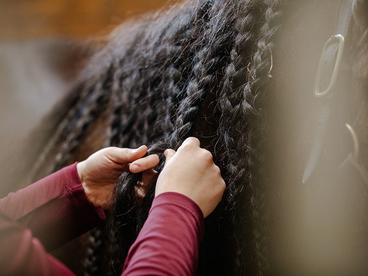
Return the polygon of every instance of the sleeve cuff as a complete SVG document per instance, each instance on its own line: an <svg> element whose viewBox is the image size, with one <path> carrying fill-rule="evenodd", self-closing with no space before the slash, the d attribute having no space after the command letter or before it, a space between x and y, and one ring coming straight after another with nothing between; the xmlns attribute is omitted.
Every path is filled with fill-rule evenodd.
<svg viewBox="0 0 368 276"><path fill-rule="evenodd" d="M65 175L68 180L65 185L66 196L72 200L77 207L86 206L90 207L89 209L93 208L98 215L99 219L104 220L106 219L106 215L103 208L98 207L94 207L92 203L88 199L85 193L80 179L77 170L77 161L73 164L68 166L63 169Z"/></svg>
<svg viewBox="0 0 368 276"><path fill-rule="evenodd" d="M182 194L174 192L166 192L157 196L154 200L151 207L150 212L155 208L162 205L173 205L177 206L186 210L194 217L197 222L197 223L199 230L199 235L200 239L202 239L204 232L204 219L203 214L200 208L199 207L193 200L186 196Z"/></svg>

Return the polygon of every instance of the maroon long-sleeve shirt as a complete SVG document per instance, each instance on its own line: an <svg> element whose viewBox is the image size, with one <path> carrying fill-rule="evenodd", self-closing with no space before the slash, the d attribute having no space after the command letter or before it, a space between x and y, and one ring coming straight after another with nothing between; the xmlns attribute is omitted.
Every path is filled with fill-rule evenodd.
<svg viewBox="0 0 368 276"><path fill-rule="evenodd" d="M105 218L103 210L94 207L87 199L81 184L74 164L63 169L39 181L0 200L0 275L73 275L73 272L48 253L47 250L52 250L93 228ZM122 275L194 275L198 256L199 241L203 230L203 215L198 206L190 199L180 194L174 193L164 193L155 198L148 218L137 239L131 248L122 270Z"/></svg>

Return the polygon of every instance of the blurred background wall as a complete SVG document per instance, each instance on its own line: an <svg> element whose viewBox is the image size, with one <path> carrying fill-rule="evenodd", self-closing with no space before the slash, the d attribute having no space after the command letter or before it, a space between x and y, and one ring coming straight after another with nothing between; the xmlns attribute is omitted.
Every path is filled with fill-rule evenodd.
<svg viewBox="0 0 368 276"><path fill-rule="evenodd" d="M0 0L0 40L38 38L59 36L73 38L84 38L102 34L118 24L124 19L157 9L170 2L175 2L175 0Z"/></svg>

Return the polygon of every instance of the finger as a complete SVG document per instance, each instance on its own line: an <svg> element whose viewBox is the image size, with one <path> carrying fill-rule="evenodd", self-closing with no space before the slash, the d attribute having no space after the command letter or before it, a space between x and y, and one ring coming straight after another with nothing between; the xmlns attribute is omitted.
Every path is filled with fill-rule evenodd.
<svg viewBox="0 0 368 276"><path fill-rule="evenodd" d="M172 149L167 149L164 151L164 155L167 162L168 161L174 156L176 152Z"/></svg>
<svg viewBox="0 0 368 276"><path fill-rule="evenodd" d="M155 167L159 164L160 161L158 156L157 154L153 154L139 159L130 164L129 167L130 172L134 173L138 173L151 169Z"/></svg>
<svg viewBox="0 0 368 276"><path fill-rule="evenodd" d="M107 148L108 152L107 153L108 157L113 161L122 165L124 165L130 162L132 162L138 159L143 157L147 152L148 148L144 145L136 149L124 148L113 147Z"/></svg>
<svg viewBox="0 0 368 276"><path fill-rule="evenodd" d="M198 138L194 137L190 137L188 138L183 142L181 146L189 145L197 147L200 147L200 142Z"/></svg>

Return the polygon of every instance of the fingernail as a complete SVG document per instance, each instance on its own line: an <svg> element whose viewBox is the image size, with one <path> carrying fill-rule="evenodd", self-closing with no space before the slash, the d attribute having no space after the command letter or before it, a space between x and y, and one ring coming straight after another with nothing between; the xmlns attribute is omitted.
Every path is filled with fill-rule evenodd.
<svg viewBox="0 0 368 276"><path fill-rule="evenodd" d="M130 170L135 170L139 169L139 164L133 163L130 165Z"/></svg>
<svg viewBox="0 0 368 276"><path fill-rule="evenodd" d="M146 150L147 146L145 145L143 145L139 147L135 150L137 151L142 150L144 147Z"/></svg>
<svg viewBox="0 0 368 276"><path fill-rule="evenodd" d="M132 153L133 151L134 153L139 151L141 149L141 145L140 147L132 149Z"/></svg>

